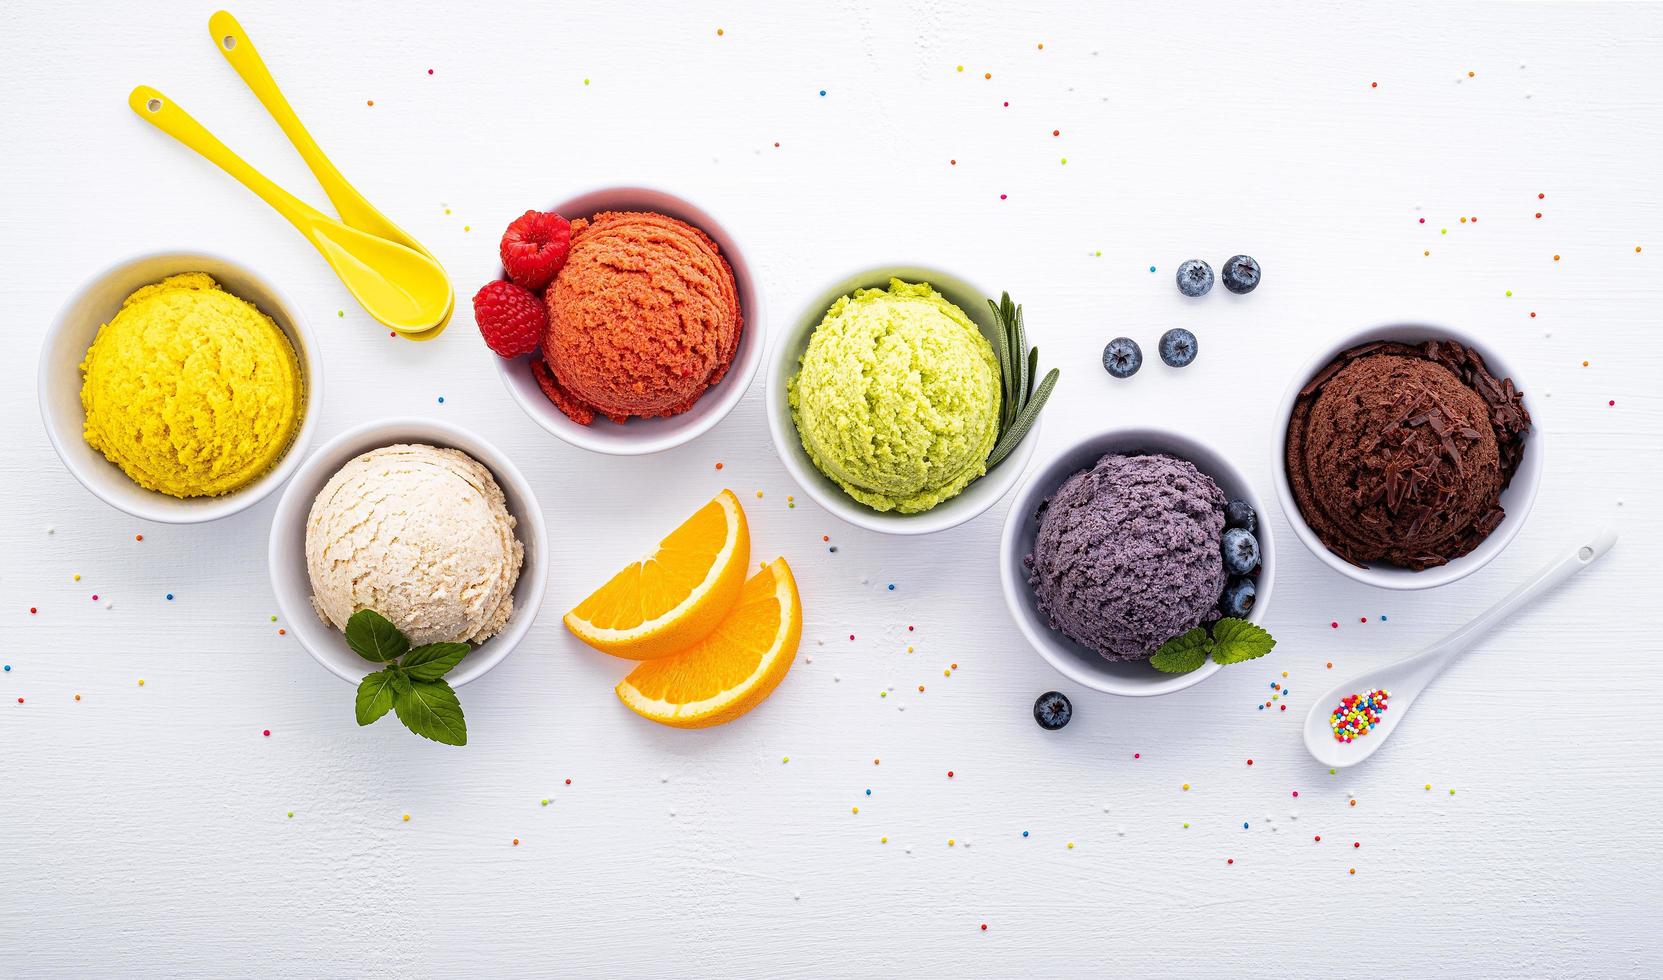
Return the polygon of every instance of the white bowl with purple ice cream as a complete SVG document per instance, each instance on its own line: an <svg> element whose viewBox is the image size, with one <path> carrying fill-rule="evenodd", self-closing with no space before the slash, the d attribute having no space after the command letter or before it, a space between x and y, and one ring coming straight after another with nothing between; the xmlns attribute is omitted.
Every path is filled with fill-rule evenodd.
<svg viewBox="0 0 1663 980"><path fill-rule="evenodd" d="M1211 658L1189 673L1163 673L1146 661L1160 644L1218 616L1215 609L1239 577L1252 581L1252 605L1241 618L1261 624L1273 590L1276 554L1264 504L1244 474L1216 449L1188 435L1155 428L1119 428L1082 438L1036 466L1016 495L1007 514L1001 542L1000 572L1005 601L1020 630L1043 658L1066 677L1087 688L1123 696L1154 696L1176 692L1200 683L1220 668ZM1245 577L1228 575L1221 550L1226 503L1244 500L1256 517L1259 568Z"/></svg>

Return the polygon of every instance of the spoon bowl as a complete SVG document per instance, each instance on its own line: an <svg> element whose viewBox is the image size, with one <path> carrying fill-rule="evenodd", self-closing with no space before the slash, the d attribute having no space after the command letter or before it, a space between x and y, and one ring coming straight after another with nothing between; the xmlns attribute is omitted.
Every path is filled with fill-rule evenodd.
<svg viewBox="0 0 1663 980"><path fill-rule="evenodd" d="M313 244L358 303L377 321L404 335L424 335L443 327L454 311L453 290L446 274L432 259L401 244L358 230L315 212L312 221L294 223Z"/></svg>
<svg viewBox="0 0 1663 980"><path fill-rule="evenodd" d="M1360 764L1381 748L1403 720L1416 698L1454 659L1502 621L1509 618L1607 553L1616 542L1616 531L1603 526L1585 537L1484 613L1424 651L1394 663L1364 671L1319 696L1308 713L1303 731L1306 748L1319 763L1337 769ZM1335 738L1330 722L1333 709L1346 695L1367 693L1381 689L1388 693L1387 707L1371 730L1347 743Z"/></svg>

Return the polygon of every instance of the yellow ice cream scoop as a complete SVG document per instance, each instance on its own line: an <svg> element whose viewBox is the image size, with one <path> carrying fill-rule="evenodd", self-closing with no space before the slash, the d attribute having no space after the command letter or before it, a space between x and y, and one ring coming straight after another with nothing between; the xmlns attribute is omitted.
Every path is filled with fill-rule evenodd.
<svg viewBox="0 0 1663 980"><path fill-rule="evenodd" d="M240 489L267 473L289 448L299 430L306 394L295 349L276 323L250 303L221 289L208 274L187 272L135 290L109 322L101 326L81 365L85 440L144 488L182 498L217 496Z"/></svg>

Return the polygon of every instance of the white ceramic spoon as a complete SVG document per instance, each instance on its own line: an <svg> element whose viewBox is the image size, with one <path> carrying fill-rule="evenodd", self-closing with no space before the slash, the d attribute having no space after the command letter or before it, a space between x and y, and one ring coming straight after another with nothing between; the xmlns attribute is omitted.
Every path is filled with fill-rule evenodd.
<svg viewBox="0 0 1663 980"><path fill-rule="evenodd" d="M1360 674L1317 697L1307 716L1304 728L1305 746L1316 760L1334 769L1362 763L1381 747L1400 724L1420 692L1458 656L1499 623L1511 617L1609 551L1616 541L1616 531L1603 526L1570 549L1563 557L1547 565L1501 601L1441 641L1413 656ZM1389 693L1388 710L1380 715L1380 722L1368 733L1347 743L1336 740L1329 722L1333 710L1346 695L1369 693L1380 688Z"/></svg>

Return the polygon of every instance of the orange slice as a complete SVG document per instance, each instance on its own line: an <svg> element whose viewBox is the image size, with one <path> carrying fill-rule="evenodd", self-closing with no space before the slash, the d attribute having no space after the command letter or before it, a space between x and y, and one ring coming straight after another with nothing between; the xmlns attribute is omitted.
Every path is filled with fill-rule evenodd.
<svg viewBox="0 0 1663 980"><path fill-rule="evenodd" d="M645 660L683 651L711 633L733 607L743 585L750 552L750 538L746 519L737 497L729 490L724 490L661 541L654 555L626 566L563 618L568 630L597 650L623 658Z"/></svg>
<svg viewBox="0 0 1663 980"><path fill-rule="evenodd" d="M801 601L788 563L780 557L746 582L732 611L708 637L676 656L639 664L615 689L623 703L642 717L677 728L702 728L730 722L749 711L769 696L790 669L802 635Z"/></svg>

